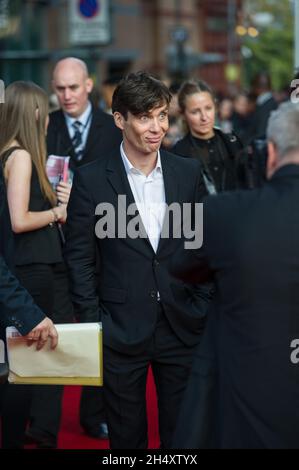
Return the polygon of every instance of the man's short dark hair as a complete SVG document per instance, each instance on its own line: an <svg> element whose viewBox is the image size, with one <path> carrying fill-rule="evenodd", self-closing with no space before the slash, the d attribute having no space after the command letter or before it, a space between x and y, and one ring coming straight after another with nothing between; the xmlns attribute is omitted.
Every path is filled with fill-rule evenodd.
<svg viewBox="0 0 299 470"><path fill-rule="evenodd" d="M126 120L129 111L132 115L137 115L148 112L157 107L170 104L171 94L167 86L161 81L152 76L146 72L141 71L136 73L131 73L121 80L114 92L112 102L112 111L121 113Z"/></svg>

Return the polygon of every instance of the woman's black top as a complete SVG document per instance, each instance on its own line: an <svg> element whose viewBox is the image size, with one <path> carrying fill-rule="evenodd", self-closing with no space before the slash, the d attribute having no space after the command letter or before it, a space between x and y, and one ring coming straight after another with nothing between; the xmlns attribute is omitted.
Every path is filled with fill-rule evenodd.
<svg viewBox="0 0 299 470"><path fill-rule="evenodd" d="M15 250L15 266L40 263L51 264L62 262L62 252L61 241L57 224L54 223L36 230L14 234ZM40 187L37 171L34 164L32 162L32 173L30 187L29 211L36 212L49 210L53 207L43 194ZM12 147L1 156L4 167L8 158L14 150L19 149L19 147Z"/></svg>
<svg viewBox="0 0 299 470"><path fill-rule="evenodd" d="M238 163L238 155L244 147L236 136L232 134L225 134L221 131L215 128L215 135L211 138L207 140L196 138L189 133L172 148L172 152L180 156L196 158L200 162L202 173L205 177L205 182L207 193L217 193L226 190L232 190L237 189L243 186L238 174L237 161Z"/></svg>

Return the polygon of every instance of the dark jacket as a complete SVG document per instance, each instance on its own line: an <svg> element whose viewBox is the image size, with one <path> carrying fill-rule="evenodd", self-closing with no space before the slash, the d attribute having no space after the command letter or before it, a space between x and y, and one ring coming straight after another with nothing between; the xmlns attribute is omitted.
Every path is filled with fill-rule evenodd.
<svg viewBox="0 0 299 470"><path fill-rule="evenodd" d="M157 311L157 293L159 293L167 317L173 329L182 342L190 346L199 342L205 319L209 290L191 288L178 281L172 289L168 269L173 255L183 242L183 238L174 238L172 223L170 223L170 237L161 239L156 254L147 237L134 239L127 236L100 239L95 236L95 226L100 217L94 215L98 203L109 203L117 210L125 210L134 200L120 153L113 152L107 156L77 170L69 203L66 236L66 260L69 270L72 292L76 310L83 321L103 321L104 343L115 350L129 354L142 350L151 338L155 328ZM161 159L167 205L177 202L180 206L184 203L197 201L200 176L198 163L193 160L186 160L161 150ZM96 294L94 273L96 247L99 252L98 298ZM126 196L126 205L117 199L120 194ZM126 227L132 217L127 214Z"/></svg>
<svg viewBox="0 0 299 470"><path fill-rule="evenodd" d="M277 110L278 104L270 92L267 99L261 103L256 105L256 108L253 114L252 122L252 126L250 130L250 142L255 139L266 139L266 133L268 121L272 111Z"/></svg>
<svg viewBox="0 0 299 470"><path fill-rule="evenodd" d="M82 165L103 157L112 150L118 151L122 138L120 130L115 126L113 117L99 109L92 108L92 119L84 152L83 157L79 162L74 159L74 149L68 131L63 112L59 110L50 114L50 118L47 135L47 145L48 155L52 154L57 155L65 156L69 155L71 157L70 168L74 169Z"/></svg>
<svg viewBox="0 0 299 470"><path fill-rule="evenodd" d="M236 135L232 134L226 134L218 129L214 129L215 133L214 144L212 149L213 155L210 155L208 147L210 140L205 146L205 141L199 141L203 144L198 145L197 140L192 137L190 132L173 147L172 152L178 155L185 157L194 158L198 160L201 166L201 170L204 177L205 184L201 190L202 196L212 193L209 189L209 182L217 192L241 188L246 187L246 177L243 169L240 164L240 156L243 149L243 145ZM213 171L215 159L217 164L218 174Z"/></svg>
<svg viewBox="0 0 299 470"><path fill-rule="evenodd" d="M199 348L178 424L178 430L174 445L183 448L197 447L242 448L299 448L299 367L291 361L291 342L299 337L299 318L298 314L299 296L299 214L298 210L299 188L299 165L289 165L279 169L261 189L250 191L238 191L207 198L204 204L204 243L202 249L177 259L173 268L179 278L191 282L215 281L216 291L211 313L205 333L208 337L208 343ZM194 436L192 425L196 421L196 436ZM210 439L205 434L209 427ZM209 402L213 390L213 403Z"/></svg>

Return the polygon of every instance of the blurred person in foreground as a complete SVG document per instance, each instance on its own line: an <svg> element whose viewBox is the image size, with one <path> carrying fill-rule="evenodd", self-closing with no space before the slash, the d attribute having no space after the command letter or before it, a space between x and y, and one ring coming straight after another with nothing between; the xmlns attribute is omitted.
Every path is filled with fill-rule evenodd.
<svg viewBox="0 0 299 470"><path fill-rule="evenodd" d="M298 209L299 191L299 106L291 103L284 103L270 117L267 131L268 149L267 172L268 182L260 189L249 191L228 192L222 195L208 197L204 201L204 241L202 249L178 255L174 262L173 271L180 279L193 283L215 281L216 290L203 339L197 353L183 403L173 446L177 448L258 448L262 449L299 448L299 372L298 359L299 317L298 313L299 295L299 213Z"/></svg>

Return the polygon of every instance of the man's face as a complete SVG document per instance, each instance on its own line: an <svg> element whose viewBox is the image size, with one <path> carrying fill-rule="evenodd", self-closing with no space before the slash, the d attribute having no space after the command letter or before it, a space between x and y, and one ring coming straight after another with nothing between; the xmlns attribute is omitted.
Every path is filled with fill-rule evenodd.
<svg viewBox="0 0 299 470"><path fill-rule="evenodd" d="M74 118L79 117L86 109L88 102L88 97L93 87L93 83L91 79L87 77L82 68L76 64L60 65L55 69L53 77L53 87L59 101L61 107L65 113Z"/></svg>
<svg viewBox="0 0 299 470"><path fill-rule="evenodd" d="M154 154L159 150L162 141L169 127L168 118L168 105L164 104L149 111L136 116L129 112L126 121L120 113L114 113L116 125L122 130L125 149L128 153L132 152L136 155L140 155L141 156Z"/></svg>

